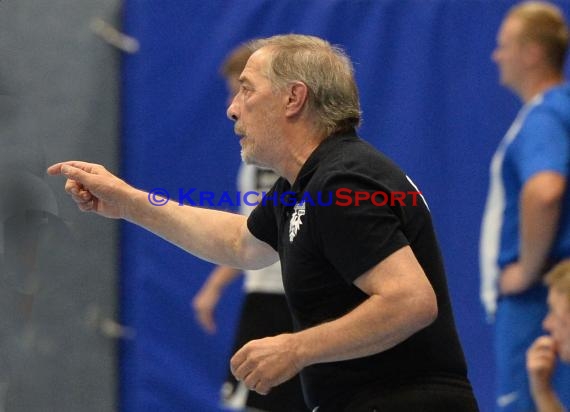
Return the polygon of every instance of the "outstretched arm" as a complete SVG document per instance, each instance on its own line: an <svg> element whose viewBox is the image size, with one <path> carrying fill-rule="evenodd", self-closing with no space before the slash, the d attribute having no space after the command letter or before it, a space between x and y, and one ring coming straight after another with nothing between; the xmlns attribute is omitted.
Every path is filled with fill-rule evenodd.
<svg viewBox="0 0 570 412"><path fill-rule="evenodd" d="M64 175L67 179L65 189L77 204L80 210L94 212L106 217L121 218L141 226L202 259L235 267L250 269L257 269L270 265L278 260L278 254L270 246L254 237L249 231L246 224L247 217L226 212L187 206L180 206L174 202L168 202L162 207L153 206L148 200L148 194L129 185L106 170L103 166L79 161L70 161L53 165L47 170L50 175Z"/></svg>

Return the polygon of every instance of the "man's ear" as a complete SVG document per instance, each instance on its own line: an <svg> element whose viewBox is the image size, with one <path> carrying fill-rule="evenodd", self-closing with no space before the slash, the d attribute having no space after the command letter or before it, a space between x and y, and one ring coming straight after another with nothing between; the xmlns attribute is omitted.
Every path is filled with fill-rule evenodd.
<svg viewBox="0 0 570 412"><path fill-rule="evenodd" d="M545 55L546 53L543 46L536 42L529 41L525 45L525 49L523 54L523 58L527 66L534 66L544 61L546 57Z"/></svg>
<svg viewBox="0 0 570 412"><path fill-rule="evenodd" d="M302 82L293 82L287 86L286 116L293 116L297 115L302 112L303 109L308 98L308 93L309 91L307 85Z"/></svg>

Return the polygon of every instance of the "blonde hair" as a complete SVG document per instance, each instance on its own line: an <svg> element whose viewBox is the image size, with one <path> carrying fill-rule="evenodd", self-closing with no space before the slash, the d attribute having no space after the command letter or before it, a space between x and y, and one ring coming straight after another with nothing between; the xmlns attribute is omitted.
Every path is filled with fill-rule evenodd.
<svg viewBox="0 0 570 412"><path fill-rule="evenodd" d="M563 293L567 296L567 297L570 302L570 259L566 259L558 264L550 271L545 275L544 283L551 288Z"/></svg>
<svg viewBox="0 0 570 412"><path fill-rule="evenodd" d="M523 27L521 36L523 41L537 42L544 48L548 61L554 69L562 71L564 64L568 47L569 37L568 29L562 11L554 5L546 2L538 1L527 1L510 8L507 16L518 18L523 23Z"/></svg>
<svg viewBox="0 0 570 412"><path fill-rule="evenodd" d="M268 48L270 52L270 62L266 75L277 89L286 86L289 82L300 81L308 87L308 108L316 117L317 128L324 130L328 134L347 131L359 126L361 119L360 102L352 64L343 50L322 39L312 36L290 34L255 40L249 43L252 52L261 48Z"/></svg>

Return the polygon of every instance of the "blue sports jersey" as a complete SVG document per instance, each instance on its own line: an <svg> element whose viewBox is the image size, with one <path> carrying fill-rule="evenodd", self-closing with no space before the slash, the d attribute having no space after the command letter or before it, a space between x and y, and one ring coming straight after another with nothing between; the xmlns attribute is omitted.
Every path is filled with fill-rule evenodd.
<svg viewBox="0 0 570 412"><path fill-rule="evenodd" d="M542 171L556 171L569 178L570 168L570 85L566 84L551 89L542 95L538 96L524 106L501 142L493 158L491 166L491 183L483 220L480 248L480 262L482 278L481 291L481 298L489 316L493 317L496 307L497 293L497 281L500 271L508 264L518 260L520 247L519 238L519 197L525 183L534 175ZM558 232L552 248L550 257L553 262L570 256L570 191L564 197Z"/></svg>
<svg viewBox="0 0 570 412"><path fill-rule="evenodd" d="M519 248L519 198L524 184L534 175L543 171L554 171L568 177L570 165L570 85L565 85L550 90L543 95L541 100L529 110L519 132L506 149L502 169L502 175L506 200L500 237L500 247L498 257L498 265L501 269L508 264L518 260ZM559 225L559 231L551 251L551 257L554 262L570 255L570 194L566 193L562 209L561 221Z"/></svg>

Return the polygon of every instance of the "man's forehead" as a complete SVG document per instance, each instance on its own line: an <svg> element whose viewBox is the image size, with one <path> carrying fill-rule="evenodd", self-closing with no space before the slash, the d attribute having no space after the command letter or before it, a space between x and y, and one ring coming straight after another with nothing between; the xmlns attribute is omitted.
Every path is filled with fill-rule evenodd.
<svg viewBox="0 0 570 412"><path fill-rule="evenodd" d="M507 36L518 36L522 30L523 26L523 21L519 17L513 16L509 16L504 20L500 30L500 35Z"/></svg>
<svg viewBox="0 0 570 412"><path fill-rule="evenodd" d="M549 307L553 308L555 307L566 312L570 312L570 301L568 296L566 292L553 287L549 291L547 300Z"/></svg>
<svg viewBox="0 0 570 412"><path fill-rule="evenodd" d="M240 84L251 80L251 75L263 75L266 65L268 57L266 48L261 48L253 53L248 60L242 72L239 77Z"/></svg>

